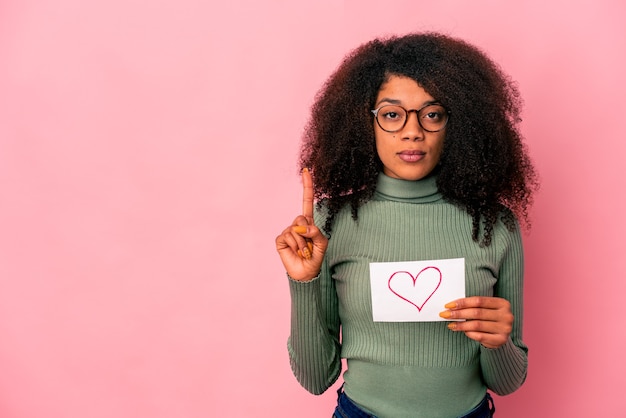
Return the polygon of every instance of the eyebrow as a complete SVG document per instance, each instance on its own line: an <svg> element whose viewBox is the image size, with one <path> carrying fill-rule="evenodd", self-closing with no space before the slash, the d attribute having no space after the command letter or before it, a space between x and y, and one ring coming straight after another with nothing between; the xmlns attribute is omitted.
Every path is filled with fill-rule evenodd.
<svg viewBox="0 0 626 418"><path fill-rule="evenodd" d="M387 98L382 98L376 103L376 107L378 107L384 102L395 105L401 105L402 103L401 101L397 99ZM437 104L441 104L440 101L434 99L425 102L421 104L422 105L418 108L422 108L429 105Z"/></svg>

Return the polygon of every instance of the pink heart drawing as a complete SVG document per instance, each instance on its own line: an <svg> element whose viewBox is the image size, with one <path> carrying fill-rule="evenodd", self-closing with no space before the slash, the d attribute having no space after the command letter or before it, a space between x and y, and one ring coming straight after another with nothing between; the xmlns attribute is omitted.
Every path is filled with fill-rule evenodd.
<svg viewBox="0 0 626 418"><path fill-rule="evenodd" d="M392 274L388 282L388 286L392 293L409 303L415 306L420 312L428 301L438 289L442 280L442 276L441 272L437 267L429 266L421 270L415 277L410 273L406 271L399 271ZM420 281L418 285L418 278Z"/></svg>

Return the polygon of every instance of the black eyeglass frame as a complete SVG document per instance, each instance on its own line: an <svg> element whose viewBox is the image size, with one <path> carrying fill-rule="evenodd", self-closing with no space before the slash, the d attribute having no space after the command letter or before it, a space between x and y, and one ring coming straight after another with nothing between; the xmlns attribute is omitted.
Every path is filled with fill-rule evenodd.
<svg viewBox="0 0 626 418"><path fill-rule="evenodd" d="M429 103L418 109L414 109L406 110L403 106L391 104L385 104L371 111L374 115L376 121L379 127L384 131L390 133L394 133L399 131L403 129L406 125L410 113L415 111L418 123L423 130L431 133L438 132L442 130L446 127L448 122L450 118L450 111L446 107L439 103ZM405 120L401 127L395 130L390 131L382 127L381 123L378 119L378 114L380 110L387 106L395 106L400 108L404 110L406 114ZM438 106L442 107L445 111L446 119L442 127L436 130L430 130L424 127L421 122L420 117L420 112L430 106Z"/></svg>

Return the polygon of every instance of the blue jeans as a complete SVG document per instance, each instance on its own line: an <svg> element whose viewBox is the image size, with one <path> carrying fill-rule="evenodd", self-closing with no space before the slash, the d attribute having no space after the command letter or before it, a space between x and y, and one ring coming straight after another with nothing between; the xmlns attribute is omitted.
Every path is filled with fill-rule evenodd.
<svg viewBox="0 0 626 418"><path fill-rule="evenodd" d="M362 410L347 397L341 387L338 391L338 404L333 414L333 418L376 418L376 416ZM476 407L466 414L458 418L490 418L494 416L495 410L494 402L489 393L487 393L481 402Z"/></svg>

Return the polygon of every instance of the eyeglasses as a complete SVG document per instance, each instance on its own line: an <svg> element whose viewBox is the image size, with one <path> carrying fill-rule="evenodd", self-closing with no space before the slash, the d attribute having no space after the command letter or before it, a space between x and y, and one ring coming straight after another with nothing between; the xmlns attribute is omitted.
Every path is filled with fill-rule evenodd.
<svg viewBox="0 0 626 418"><path fill-rule="evenodd" d="M384 105L372 111L378 124L384 131L392 133L397 132L404 128L408 118L408 114L412 112L416 113L418 122L422 129L428 132L437 132L443 129L446 125L449 118L449 113L446 108L439 104L429 104L419 109L415 109L407 110L401 106L397 105Z"/></svg>

